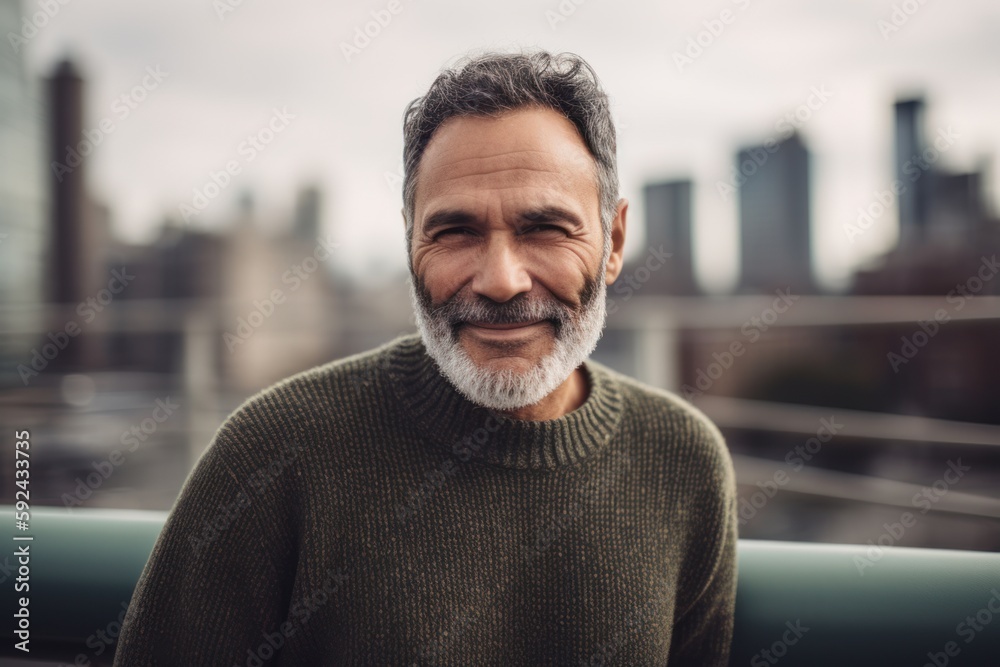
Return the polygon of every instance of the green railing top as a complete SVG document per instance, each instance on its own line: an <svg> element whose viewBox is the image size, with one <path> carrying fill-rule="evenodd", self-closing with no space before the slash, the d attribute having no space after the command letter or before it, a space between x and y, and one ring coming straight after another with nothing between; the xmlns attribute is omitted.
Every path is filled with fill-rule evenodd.
<svg viewBox="0 0 1000 667"><path fill-rule="evenodd" d="M784 665L923 665L939 654L959 665L1000 666L1000 553L740 540L736 630L731 664L773 664L761 652L776 646ZM29 531L15 530L13 507L0 505L0 519L7 528L9 547L0 559L0 578L5 589L12 592L18 566L14 548L29 544L31 657L48 656L71 663L81 655L96 663L108 659L133 590L168 513L162 512L101 509L36 508L32 510ZM28 657L15 650L13 615L17 594L12 594L1 633L5 640L0 655ZM949 645L962 659L943 653ZM14 537L32 536L32 541L13 541Z"/></svg>

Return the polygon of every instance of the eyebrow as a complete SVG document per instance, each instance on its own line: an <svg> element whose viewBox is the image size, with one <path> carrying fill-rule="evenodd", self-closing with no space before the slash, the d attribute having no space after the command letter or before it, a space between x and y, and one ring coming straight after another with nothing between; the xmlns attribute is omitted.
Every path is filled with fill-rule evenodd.
<svg viewBox="0 0 1000 667"><path fill-rule="evenodd" d="M524 210L518 214L518 218L524 221L534 223L541 223L559 220L565 220L577 229L583 227L583 221L573 212L563 207L556 205L545 205ZM433 213L424 220L423 227L423 233L428 234L441 227L464 224L479 224L478 218L470 212L459 209L443 209Z"/></svg>

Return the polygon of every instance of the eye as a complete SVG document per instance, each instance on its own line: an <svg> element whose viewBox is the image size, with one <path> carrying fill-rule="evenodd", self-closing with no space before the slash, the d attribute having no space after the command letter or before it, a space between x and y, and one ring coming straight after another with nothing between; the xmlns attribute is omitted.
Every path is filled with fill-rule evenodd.
<svg viewBox="0 0 1000 667"><path fill-rule="evenodd" d="M531 232L532 233L564 233L565 231L561 226L550 224L537 224L526 228L525 233Z"/></svg>
<svg viewBox="0 0 1000 667"><path fill-rule="evenodd" d="M460 236L465 235L470 235L473 233L471 229L464 227L454 227L448 228L442 230L433 237L437 239L443 236L450 235Z"/></svg>

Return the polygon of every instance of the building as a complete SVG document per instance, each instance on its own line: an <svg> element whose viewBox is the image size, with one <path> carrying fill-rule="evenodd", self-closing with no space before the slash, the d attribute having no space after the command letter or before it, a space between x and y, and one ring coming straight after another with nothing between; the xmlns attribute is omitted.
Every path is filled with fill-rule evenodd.
<svg viewBox="0 0 1000 667"><path fill-rule="evenodd" d="M58 63L47 82L49 117L49 167L46 171L49 186L51 242L48 247L48 300L53 306L47 326L53 330L62 329L68 321L77 319L77 306L98 294L107 286L110 269L107 252L110 241L110 210L94 201L87 191L87 176L89 157L95 148L84 134L86 118L86 85L77 67L71 60L65 59ZM108 340L85 321L79 324L83 331L53 360L52 367L67 372L98 370L107 363Z"/></svg>
<svg viewBox="0 0 1000 667"><path fill-rule="evenodd" d="M746 293L769 293L779 289L789 289L794 294L807 294L816 292L811 257L810 170L810 158L808 150L796 133L783 141L745 148L737 153L737 169L745 178L739 189L740 248L741 262L739 291Z"/></svg>
<svg viewBox="0 0 1000 667"><path fill-rule="evenodd" d="M894 161L895 185L898 193L899 241L895 247L860 270L854 276L852 293L867 295L945 295L974 274L983 256L1000 251L1000 221L990 214L984 190L986 164L973 171L956 173L943 169L939 162L940 155L953 140L944 129L928 139L923 123L925 102L918 98L895 102ZM983 287L982 294L1000 294L1000 285L991 281Z"/></svg>
<svg viewBox="0 0 1000 667"><path fill-rule="evenodd" d="M928 217L929 192L935 175L924 166L930 166L924 158L923 123L925 105L922 98L899 100L894 104L894 173L896 181L907 186L899 195L898 208L900 239L903 245L917 244L925 239Z"/></svg>
<svg viewBox="0 0 1000 667"><path fill-rule="evenodd" d="M644 268L650 277L641 287L643 294L671 295L697 295L699 291L694 270L692 183L689 179L646 184L643 191L645 207L646 248L638 258L627 263L622 275L631 276L635 282L643 278ZM655 256L650 260L654 250L671 254L665 261Z"/></svg>
<svg viewBox="0 0 1000 667"><path fill-rule="evenodd" d="M3 325L16 324L16 330L0 327L0 367L4 383L17 382L16 365L24 361L25 352L40 342L37 335L29 332L40 330L45 322L38 305L45 298L46 246L50 237L47 227L48 212L45 187L44 132L46 109L39 87L26 71L23 48L17 50L8 46L0 50L0 152L4 159L0 161L0 312ZM21 3L17 0L0 0L0 35L17 34L21 31Z"/></svg>

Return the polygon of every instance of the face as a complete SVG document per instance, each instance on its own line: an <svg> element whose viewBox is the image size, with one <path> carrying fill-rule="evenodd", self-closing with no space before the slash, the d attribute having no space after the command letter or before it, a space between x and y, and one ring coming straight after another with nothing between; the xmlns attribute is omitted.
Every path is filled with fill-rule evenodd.
<svg viewBox="0 0 1000 667"><path fill-rule="evenodd" d="M412 295L419 328L429 353L456 387L472 401L496 409L513 409L535 404L556 389L592 353L604 325L606 290L620 272L627 201L619 202L606 257L594 160L573 123L550 108L513 110L499 117L454 116L438 128L422 156L416 191L411 254Z"/></svg>

